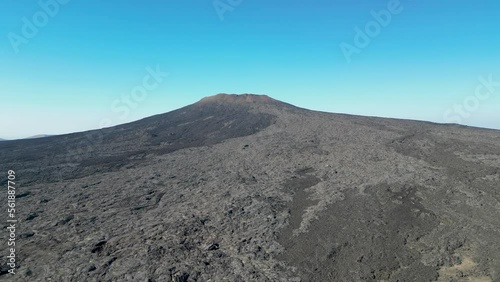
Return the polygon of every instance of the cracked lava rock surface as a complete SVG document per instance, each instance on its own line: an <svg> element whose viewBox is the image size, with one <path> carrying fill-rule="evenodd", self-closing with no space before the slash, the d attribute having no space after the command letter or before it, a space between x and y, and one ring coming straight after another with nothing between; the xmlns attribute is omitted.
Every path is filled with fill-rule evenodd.
<svg viewBox="0 0 500 282"><path fill-rule="evenodd" d="M1 249L0 281L215 281L500 281L500 131L416 121L335 114L305 110L262 95L234 95L218 94L177 110L119 126L93 131L35 139L0 142L0 160L2 171L15 170L17 181L17 275L7 274L7 247ZM0 182L6 188L7 175ZM5 243L7 232L2 232Z"/></svg>

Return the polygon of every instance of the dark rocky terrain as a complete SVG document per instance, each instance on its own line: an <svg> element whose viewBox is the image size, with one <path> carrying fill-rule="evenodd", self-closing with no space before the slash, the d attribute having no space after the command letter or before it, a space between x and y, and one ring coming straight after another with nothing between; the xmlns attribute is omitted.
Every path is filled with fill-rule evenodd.
<svg viewBox="0 0 500 282"><path fill-rule="evenodd" d="M25 281L307 281L500 281L500 131L414 121L345 115L309 111L259 95L217 95L180 109L120 126L87 132L42 138L0 142L0 171L15 170L17 178L17 215L20 221L17 232L18 268L15 277L5 273L7 249L2 247L0 280ZM5 188L8 177L5 173L0 183ZM6 242L7 231L1 237Z"/></svg>

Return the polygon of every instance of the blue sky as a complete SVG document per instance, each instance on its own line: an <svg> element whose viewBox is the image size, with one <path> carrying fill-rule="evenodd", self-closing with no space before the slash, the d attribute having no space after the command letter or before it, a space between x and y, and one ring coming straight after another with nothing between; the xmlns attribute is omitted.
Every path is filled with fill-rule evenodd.
<svg viewBox="0 0 500 282"><path fill-rule="evenodd" d="M500 43L498 14L500 2L495 0L478 1L394 0L285 1L243 0L149 1L43 0L39 1L3 0L0 4L0 91L1 98L0 121L0 138L20 138L38 134L56 134L80 131L118 124L169 111L195 102L203 97L219 93L252 93L263 94L309 109L354 114L448 122L500 129ZM160 80L154 80L150 71L161 73ZM149 86L143 93L145 79Z"/></svg>

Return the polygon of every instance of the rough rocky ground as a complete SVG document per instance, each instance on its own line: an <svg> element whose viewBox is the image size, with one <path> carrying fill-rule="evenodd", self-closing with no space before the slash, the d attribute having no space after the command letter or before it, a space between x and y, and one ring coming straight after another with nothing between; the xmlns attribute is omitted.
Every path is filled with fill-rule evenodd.
<svg viewBox="0 0 500 282"><path fill-rule="evenodd" d="M2 248L0 280L23 281L427 281L500 281L500 131L413 121L344 115L307 111L263 96L249 95L218 95L170 113L109 129L40 139L0 142L0 162L2 171L15 170L18 180L18 274L11 276L5 273L6 248Z"/></svg>

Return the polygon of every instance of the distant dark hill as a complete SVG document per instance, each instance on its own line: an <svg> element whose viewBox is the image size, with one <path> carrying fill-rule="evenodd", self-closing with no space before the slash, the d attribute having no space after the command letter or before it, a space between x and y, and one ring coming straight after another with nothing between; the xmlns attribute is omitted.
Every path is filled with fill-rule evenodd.
<svg viewBox="0 0 500 282"><path fill-rule="evenodd" d="M43 138L52 136L54 135L42 134L38 134L40 135L36 135L25 138L26 139L32 139Z"/></svg>

